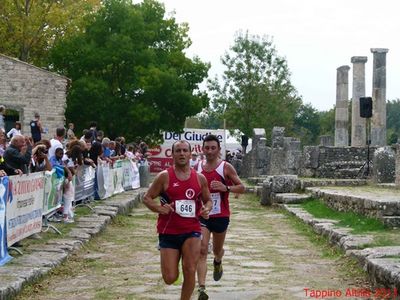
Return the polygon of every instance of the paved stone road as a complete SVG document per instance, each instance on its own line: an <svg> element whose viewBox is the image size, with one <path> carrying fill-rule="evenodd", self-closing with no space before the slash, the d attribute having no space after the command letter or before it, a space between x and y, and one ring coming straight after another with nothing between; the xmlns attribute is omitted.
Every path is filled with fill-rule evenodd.
<svg viewBox="0 0 400 300"><path fill-rule="evenodd" d="M224 299L311 299L311 290L340 290L343 296L334 299L362 299L344 296L347 288L362 289L363 278L349 278L342 273L337 259L323 257L320 249L308 240L309 238L299 233L288 221L288 217L276 210L259 206L258 202L252 196L242 196L238 199L233 199L232 204L233 213L229 233L227 237L224 264L224 275L220 282L213 282L210 267L207 288L211 300ZM31 289L28 295L17 299L178 299L180 292L180 282L171 286L164 285L160 276L159 263L159 254L156 248L155 215L142 206L133 210L130 216L118 218L117 222L96 238L83 250L76 255L60 270ZM307 296L305 288L311 289Z"/></svg>

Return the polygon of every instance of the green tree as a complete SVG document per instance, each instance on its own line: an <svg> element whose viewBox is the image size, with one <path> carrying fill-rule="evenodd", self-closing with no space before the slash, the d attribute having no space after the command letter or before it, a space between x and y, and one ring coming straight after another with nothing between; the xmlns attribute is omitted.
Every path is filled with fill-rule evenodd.
<svg viewBox="0 0 400 300"><path fill-rule="evenodd" d="M396 99L394 100L389 100L387 103L387 125L388 135L387 133L388 144L398 143L397 142L400 137L400 99Z"/></svg>
<svg viewBox="0 0 400 300"><path fill-rule="evenodd" d="M57 39L74 34L82 28L85 14L86 16L96 10L100 4L100 0L12 0L0 0L0 53L2 53L39 66L44 66L49 51Z"/></svg>
<svg viewBox="0 0 400 300"><path fill-rule="evenodd" d="M52 52L52 62L55 69L73 80L68 97L67 118L77 124L86 124L91 120L96 120L101 128L109 135L124 135L129 139L138 136L159 135L160 130L173 131L182 130L186 117L195 115L208 105L207 95L198 91L198 86L206 77L209 66L196 58L191 59L185 56L184 50L191 44L187 34L189 27L185 24L178 24L173 17L166 17L164 5L156 1L146 0L139 4L134 4L127 0L107 0L81 34L58 43Z"/></svg>
<svg viewBox="0 0 400 300"><path fill-rule="evenodd" d="M318 140L320 132L320 115L318 112L311 104L307 103L308 104L302 104L299 108L295 115L294 126L294 131L296 136L299 137L303 145L311 145L315 144Z"/></svg>
<svg viewBox="0 0 400 300"><path fill-rule="evenodd" d="M272 40L267 37L261 38L247 33L238 33L229 51L224 55L221 60L226 69L223 74L221 83L217 77L209 82L209 89L211 93L212 108L227 120L227 127L240 129L245 134L251 137L254 127L265 128L267 132L271 132L273 126L285 126L287 132L292 133L295 113L301 104L301 100L291 83L289 70L285 58L279 56L273 44Z"/></svg>
<svg viewBox="0 0 400 300"><path fill-rule="evenodd" d="M327 111L319 111L320 129L320 135L329 135L334 136L335 128L335 108L333 108Z"/></svg>

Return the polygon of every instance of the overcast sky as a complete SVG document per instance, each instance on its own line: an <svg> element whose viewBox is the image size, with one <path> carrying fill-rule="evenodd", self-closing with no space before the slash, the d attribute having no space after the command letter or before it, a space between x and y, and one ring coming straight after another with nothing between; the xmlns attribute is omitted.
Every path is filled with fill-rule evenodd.
<svg viewBox="0 0 400 300"><path fill-rule="evenodd" d="M213 64L208 75L223 74L223 67L219 59L233 43L235 33L239 30L248 30L250 34L272 36L279 55L285 57L292 74L292 82L306 103L310 103L319 110L330 110L336 102L336 69L344 64L352 67L351 56L367 56L366 71L366 96L370 96L372 87L372 54L369 48L388 48L387 59L387 99L392 100L400 97L400 1L396 0L276 0L166 0L162 1L165 5L167 12L175 11L175 16L178 22L188 22L190 29L189 34L193 43L188 52L189 56L198 55L202 60ZM349 72L349 98L352 93L352 68Z"/></svg>

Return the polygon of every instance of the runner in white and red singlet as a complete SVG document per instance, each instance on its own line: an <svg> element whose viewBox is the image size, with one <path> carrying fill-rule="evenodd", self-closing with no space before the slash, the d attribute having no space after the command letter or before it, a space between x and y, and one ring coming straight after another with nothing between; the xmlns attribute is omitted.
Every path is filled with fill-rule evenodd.
<svg viewBox="0 0 400 300"><path fill-rule="evenodd" d="M220 142L217 136L213 135L209 135L204 138L202 150L206 157L206 161L198 164L195 169L206 177L209 187L213 204L210 214L208 219L199 218L202 226L202 232L201 253L197 271L199 287L198 291L199 295L198 300L207 300L208 296L205 289L207 266L208 245L212 233L212 239L214 259L213 264L214 269L213 274L214 281L217 281L221 279L223 273L222 262L222 258L224 254L224 243L226 234L230 219L229 198L229 193L244 193L245 189L236 171L231 164L220 159Z"/></svg>
<svg viewBox="0 0 400 300"><path fill-rule="evenodd" d="M200 255L201 241L201 229L199 217L207 219L212 206L210 195L208 188L207 181L203 175L197 173L194 169L190 168L189 161L191 154L191 149L190 144L186 141L176 141L172 147L172 156L174 161L174 165L168 169L159 173L145 195L143 202L150 210L159 214L157 225L157 231L159 235L159 244L161 260L161 270L162 276L166 284L172 284L178 279L179 273L179 262L182 257L183 279L181 292L181 300L189 300L194 290L196 270ZM160 195L160 204L153 200Z"/></svg>

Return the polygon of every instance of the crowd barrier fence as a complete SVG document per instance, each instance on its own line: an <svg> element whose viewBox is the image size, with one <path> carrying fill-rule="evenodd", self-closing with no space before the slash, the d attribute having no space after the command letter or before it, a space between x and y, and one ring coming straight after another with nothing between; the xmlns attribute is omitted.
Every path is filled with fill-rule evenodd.
<svg viewBox="0 0 400 300"><path fill-rule="evenodd" d="M64 194L65 177L59 174L55 168L52 171L40 172L19 176L20 175L0 177L0 266L8 262L12 257L8 254L7 246L11 246L17 242L29 236L42 230L43 220L58 210L62 205ZM137 164L131 160L125 159L116 161L113 166L107 163L101 163L95 168L85 165L79 166L73 179L74 201L75 203L82 200L94 198L96 185L99 198L104 199L127 190L135 189L140 187L140 181L139 170Z"/></svg>

